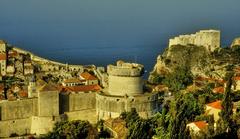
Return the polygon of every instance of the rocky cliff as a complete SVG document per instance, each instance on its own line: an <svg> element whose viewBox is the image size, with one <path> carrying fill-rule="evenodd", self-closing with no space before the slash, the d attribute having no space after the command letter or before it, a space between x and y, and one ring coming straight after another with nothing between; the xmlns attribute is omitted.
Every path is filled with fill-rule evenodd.
<svg viewBox="0 0 240 139"><path fill-rule="evenodd" d="M193 76L209 76L217 78L223 78L229 65L232 65L236 67L240 65L240 47L236 47L218 48L214 51L212 52L208 51L205 47L201 46L189 45L176 45L169 47L161 54L157 57L157 61L154 67L152 72L150 73L149 80L151 82L153 82L153 78L160 75L162 77L163 77L172 72L178 67L186 67L192 72ZM236 44L236 38L233 43Z"/></svg>

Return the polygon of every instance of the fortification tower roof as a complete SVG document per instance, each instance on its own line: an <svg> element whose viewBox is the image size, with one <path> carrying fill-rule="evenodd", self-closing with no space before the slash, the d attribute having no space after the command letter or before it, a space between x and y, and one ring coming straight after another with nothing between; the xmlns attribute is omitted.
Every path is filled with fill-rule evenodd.
<svg viewBox="0 0 240 139"><path fill-rule="evenodd" d="M144 66L140 64L136 63L128 63L120 60L116 62L116 65L108 65L107 69L107 73L110 75L119 76L129 76L131 77L142 76L144 72Z"/></svg>

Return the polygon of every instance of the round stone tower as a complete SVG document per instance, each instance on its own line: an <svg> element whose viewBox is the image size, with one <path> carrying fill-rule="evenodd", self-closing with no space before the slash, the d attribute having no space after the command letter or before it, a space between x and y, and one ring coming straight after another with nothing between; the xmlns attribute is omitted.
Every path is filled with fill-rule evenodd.
<svg viewBox="0 0 240 139"><path fill-rule="evenodd" d="M146 92L143 91L143 83L142 76L144 72L144 68L143 65L134 63L126 63L122 61L118 61L116 65L108 65L107 69L108 77L108 87L101 92L96 94L96 110L98 118L99 119L117 118L123 112L130 111L134 107L140 116L145 118L149 117L159 110L160 106L158 102L158 93Z"/></svg>
<svg viewBox="0 0 240 139"><path fill-rule="evenodd" d="M126 95L131 96L144 93L143 92L143 83L142 76L144 72L144 70L143 65L132 63L125 63L122 61L118 61L116 66L114 65L109 65L107 68L107 72L109 76L108 79L109 83L108 90L109 95L124 96Z"/></svg>

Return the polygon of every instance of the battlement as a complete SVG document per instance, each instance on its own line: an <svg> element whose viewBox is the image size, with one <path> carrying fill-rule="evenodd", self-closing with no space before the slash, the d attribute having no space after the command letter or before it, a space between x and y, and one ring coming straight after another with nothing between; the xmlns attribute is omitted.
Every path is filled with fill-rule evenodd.
<svg viewBox="0 0 240 139"><path fill-rule="evenodd" d="M201 31L194 33L196 34L184 35L180 35L176 37L170 39L169 42L169 47L176 45L191 45L202 46L206 47L207 50L211 51L211 52L215 50L215 49L220 47L220 31L216 30L199 30Z"/></svg>
<svg viewBox="0 0 240 139"><path fill-rule="evenodd" d="M108 65L107 70L107 71L109 75L118 76L126 76L133 77L142 76L144 72L144 66L140 64L134 63L126 63L122 61L118 61L117 64L118 65Z"/></svg>

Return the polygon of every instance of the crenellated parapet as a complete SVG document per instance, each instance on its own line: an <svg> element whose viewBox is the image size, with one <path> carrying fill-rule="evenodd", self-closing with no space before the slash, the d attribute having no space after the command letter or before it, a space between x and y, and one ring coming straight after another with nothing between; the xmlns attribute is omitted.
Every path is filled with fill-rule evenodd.
<svg viewBox="0 0 240 139"><path fill-rule="evenodd" d="M143 65L135 63L126 63L122 61L118 61L117 64L118 65L108 65L107 69L107 73L110 75L114 76L118 76L133 77L137 77L142 76L144 72L144 68Z"/></svg>

